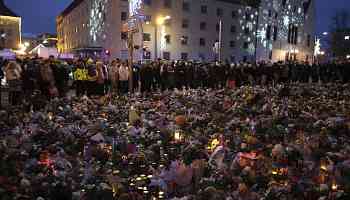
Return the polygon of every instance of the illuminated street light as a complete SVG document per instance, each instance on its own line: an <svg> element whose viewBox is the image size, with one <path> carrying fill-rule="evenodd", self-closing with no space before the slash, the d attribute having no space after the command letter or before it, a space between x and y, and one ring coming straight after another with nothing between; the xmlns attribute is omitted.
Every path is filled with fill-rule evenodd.
<svg viewBox="0 0 350 200"><path fill-rule="evenodd" d="M323 32L323 35L326 35L324 36L328 35L328 32Z"/></svg>
<svg viewBox="0 0 350 200"><path fill-rule="evenodd" d="M168 20L172 18L170 16L167 16L163 17L158 17L156 20L156 24L159 25L165 24L163 23L165 22L163 21Z"/></svg>

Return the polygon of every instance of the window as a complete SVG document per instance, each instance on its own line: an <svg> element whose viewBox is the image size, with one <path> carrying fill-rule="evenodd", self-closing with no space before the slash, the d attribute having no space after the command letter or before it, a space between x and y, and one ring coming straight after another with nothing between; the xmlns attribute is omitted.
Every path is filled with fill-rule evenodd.
<svg viewBox="0 0 350 200"><path fill-rule="evenodd" d="M247 27L245 27L244 32L245 35L248 35L249 33L249 28Z"/></svg>
<svg viewBox="0 0 350 200"><path fill-rule="evenodd" d="M121 38L122 40L126 40L127 38L127 33L125 32L121 32Z"/></svg>
<svg viewBox="0 0 350 200"><path fill-rule="evenodd" d="M266 40L271 40L271 25L269 25L267 26L266 35Z"/></svg>
<svg viewBox="0 0 350 200"><path fill-rule="evenodd" d="M248 42L244 42L243 47L243 49L248 49L249 43Z"/></svg>
<svg viewBox="0 0 350 200"><path fill-rule="evenodd" d="M217 16L220 17L223 15L223 9L221 8L217 8Z"/></svg>
<svg viewBox="0 0 350 200"><path fill-rule="evenodd" d="M189 20L187 19L183 19L182 24L182 28L188 28L189 26Z"/></svg>
<svg viewBox="0 0 350 200"><path fill-rule="evenodd" d="M152 20L152 16L150 15L146 15L145 18L145 22L146 24L151 22Z"/></svg>
<svg viewBox="0 0 350 200"><path fill-rule="evenodd" d="M237 16L237 12L236 11L232 11L231 16L233 17L231 18L236 18Z"/></svg>
<svg viewBox="0 0 350 200"><path fill-rule="evenodd" d="M167 26L171 26L171 19L167 19L164 21L164 25Z"/></svg>
<svg viewBox="0 0 350 200"><path fill-rule="evenodd" d="M207 26L206 22L201 22L200 25L200 30L206 30L206 26Z"/></svg>
<svg viewBox="0 0 350 200"><path fill-rule="evenodd" d="M170 52L163 52L163 59L168 60L170 60Z"/></svg>
<svg viewBox="0 0 350 200"><path fill-rule="evenodd" d="M272 49L271 51L270 49L269 56L270 61L271 60L273 55Z"/></svg>
<svg viewBox="0 0 350 200"><path fill-rule="evenodd" d="M277 26L274 26L273 36L273 40L276 41L277 39L278 34L278 30Z"/></svg>
<svg viewBox="0 0 350 200"><path fill-rule="evenodd" d="M171 8L172 4L171 0L164 0L164 7L167 8Z"/></svg>
<svg viewBox="0 0 350 200"><path fill-rule="evenodd" d="M216 31L219 32L220 30L220 24L218 22L216 25Z"/></svg>
<svg viewBox="0 0 350 200"><path fill-rule="evenodd" d="M188 36L182 36L181 39L181 44L183 45L187 45L188 43Z"/></svg>
<svg viewBox="0 0 350 200"><path fill-rule="evenodd" d="M298 42L298 27L292 24L289 24L288 31L288 43L293 44L297 44Z"/></svg>
<svg viewBox="0 0 350 200"><path fill-rule="evenodd" d="M230 41L230 46L231 48L235 47L235 41L231 40L233 41Z"/></svg>
<svg viewBox="0 0 350 200"><path fill-rule="evenodd" d="M200 38L200 46L205 46L206 44L205 38Z"/></svg>
<svg viewBox="0 0 350 200"><path fill-rule="evenodd" d="M201 8L201 13L203 14L207 14L207 6L206 5L202 5Z"/></svg>
<svg viewBox="0 0 350 200"><path fill-rule="evenodd" d="M282 4L283 8L285 8L287 0L282 0Z"/></svg>
<svg viewBox="0 0 350 200"><path fill-rule="evenodd" d="M230 29L231 34L232 33L236 33L236 26L234 25L232 25Z"/></svg>
<svg viewBox="0 0 350 200"><path fill-rule="evenodd" d="M143 33L143 41L151 41L151 35L148 33Z"/></svg>
<svg viewBox="0 0 350 200"><path fill-rule="evenodd" d="M152 0L144 0L144 4L148 5L149 7L152 3Z"/></svg>
<svg viewBox="0 0 350 200"><path fill-rule="evenodd" d="M121 12L121 20L124 21L127 19L127 13L125 12Z"/></svg>
<svg viewBox="0 0 350 200"><path fill-rule="evenodd" d="M272 17L272 11L270 10L268 10L268 17Z"/></svg>
<svg viewBox="0 0 350 200"><path fill-rule="evenodd" d="M311 35L309 33L307 36L307 47L310 47L311 43Z"/></svg>
<svg viewBox="0 0 350 200"><path fill-rule="evenodd" d="M171 42L171 36L170 35L166 35L164 36L166 44L170 44Z"/></svg>
<svg viewBox="0 0 350 200"><path fill-rule="evenodd" d="M276 11L275 15L275 19L279 18L278 17L278 13Z"/></svg>
<svg viewBox="0 0 350 200"><path fill-rule="evenodd" d="M188 58L188 53L181 53L181 59L183 60L187 60Z"/></svg>
<svg viewBox="0 0 350 200"><path fill-rule="evenodd" d="M190 11L190 5L188 1L189 0L184 0L183 3L183 10L186 11Z"/></svg>

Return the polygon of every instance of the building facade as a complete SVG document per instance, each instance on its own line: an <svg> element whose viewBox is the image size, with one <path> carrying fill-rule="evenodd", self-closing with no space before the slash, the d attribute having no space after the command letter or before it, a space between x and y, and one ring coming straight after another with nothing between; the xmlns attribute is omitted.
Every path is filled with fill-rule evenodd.
<svg viewBox="0 0 350 200"><path fill-rule="evenodd" d="M21 40L21 18L13 12L8 8L6 6L3 1L4 0L0 0L0 49L16 49L20 48Z"/></svg>
<svg viewBox="0 0 350 200"><path fill-rule="evenodd" d="M255 44L254 34L256 25L257 11L252 5L240 0L144 0L140 12L143 17L142 26L137 25L138 31L135 35L135 45L140 47L135 53L135 59L149 59L162 58L172 60L185 59L211 61L218 58L218 53L213 50L215 43L219 41L221 28L222 47L221 52L222 60L237 61L244 59L251 60L255 58L254 54ZM127 47L127 33L123 32L123 24L127 23L129 16L129 2L125 0L75 0L57 19L58 49L61 53L73 52L79 55L95 54L126 59L128 54ZM167 16L171 17L162 24L157 24L157 19ZM220 29L220 20L222 24Z"/></svg>
<svg viewBox="0 0 350 200"><path fill-rule="evenodd" d="M219 52L223 61L235 62L245 60L249 61L262 60L271 60L275 61L293 58L305 60L307 56L312 56L313 42L313 0L200 0L131 0L131 8L127 0L76 0L57 17L58 50L63 53L75 53L79 55L94 55L125 59L128 58L126 25L135 29L134 39L135 51L135 60L160 58L171 60L177 60L181 59L188 60L210 61L219 59ZM220 52L218 45L221 40ZM308 9L304 7L307 1ZM138 19L131 22L130 19Z"/></svg>
<svg viewBox="0 0 350 200"><path fill-rule="evenodd" d="M127 18L128 6L128 1L124 0L75 0L56 18L57 26L57 31L58 41L57 46L60 53L74 53L81 56L101 56L120 57L122 51L126 49L125 43L122 39L122 33L121 29L123 20L124 22ZM125 17L121 17L123 14Z"/></svg>
<svg viewBox="0 0 350 200"><path fill-rule="evenodd" d="M186 59L206 61L218 60L218 50L220 49L215 50L215 45L221 40L221 56L222 60L232 61L247 60L254 60L255 46L254 34L256 25L257 11L253 6L236 0L179 0L175 1L167 0L154 0L150 1L144 1L143 11L141 12L145 17L145 22L143 28L143 45L148 50L150 58L177 59ZM162 24L157 23L158 19L166 17Z"/></svg>
<svg viewBox="0 0 350 200"><path fill-rule="evenodd" d="M257 38L257 60L270 60L274 61L295 60L312 62L314 51L314 43L315 33L314 29L315 13L315 0L261 0L259 11Z"/></svg>

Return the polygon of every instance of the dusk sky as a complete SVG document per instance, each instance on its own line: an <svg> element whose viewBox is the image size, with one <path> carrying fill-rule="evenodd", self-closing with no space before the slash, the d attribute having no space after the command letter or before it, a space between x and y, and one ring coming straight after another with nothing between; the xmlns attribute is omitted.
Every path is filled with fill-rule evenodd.
<svg viewBox="0 0 350 200"><path fill-rule="evenodd" d="M23 21L22 27L24 33L40 33L47 32L54 33L56 32L55 23L55 17L66 7L67 7L72 0L5 0L6 5L10 8L16 13L21 16ZM317 32L320 33L328 30L328 28L331 22L331 17L333 13L337 10L342 9L347 9L350 13L350 0L317 0L317 20L316 24Z"/></svg>

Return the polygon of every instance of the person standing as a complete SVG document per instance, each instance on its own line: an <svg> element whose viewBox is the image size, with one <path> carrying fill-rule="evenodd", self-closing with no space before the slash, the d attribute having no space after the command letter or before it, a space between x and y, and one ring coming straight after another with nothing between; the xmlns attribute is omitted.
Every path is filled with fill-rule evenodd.
<svg viewBox="0 0 350 200"><path fill-rule="evenodd" d="M96 91L97 73L96 66L91 58L87 62L88 77L87 86L87 95L90 96L96 95Z"/></svg>
<svg viewBox="0 0 350 200"><path fill-rule="evenodd" d="M40 75L41 79L40 84L41 93L49 98L58 96L58 91L55 85L55 79L54 75L53 70L51 67L50 62L49 60L45 60L40 67Z"/></svg>
<svg viewBox="0 0 350 200"><path fill-rule="evenodd" d="M111 84L111 88L110 93L113 94L118 94L118 89L119 73L119 67L120 65L119 60L113 60L109 68L109 77Z"/></svg>
<svg viewBox="0 0 350 200"><path fill-rule="evenodd" d="M85 94L87 90L87 88L86 84L88 76L88 72L83 61L82 60L78 60L76 63L76 67L73 73L74 80L76 89L76 94L77 96L81 96Z"/></svg>
<svg viewBox="0 0 350 200"><path fill-rule="evenodd" d="M129 74L129 70L126 63L124 62L123 62L120 67L119 70L119 82L121 94L126 94L128 91L128 86Z"/></svg>
<svg viewBox="0 0 350 200"><path fill-rule="evenodd" d="M100 62L100 61L96 63L96 95L101 96L103 96L105 93L104 89L105 83L105 77L104 66L103 62Z"/></svg>
<svg viewBox="0 0 350 200"><path fill-rule="evenodd" d="M22 69L20 65L15 61L10 61L6 66L4 72L5 70L5 77L7 82L8 82L10 90L9 97L11 105L17 105L20 103L21 97L22 83L21 79L22 75Z"/></svg>

